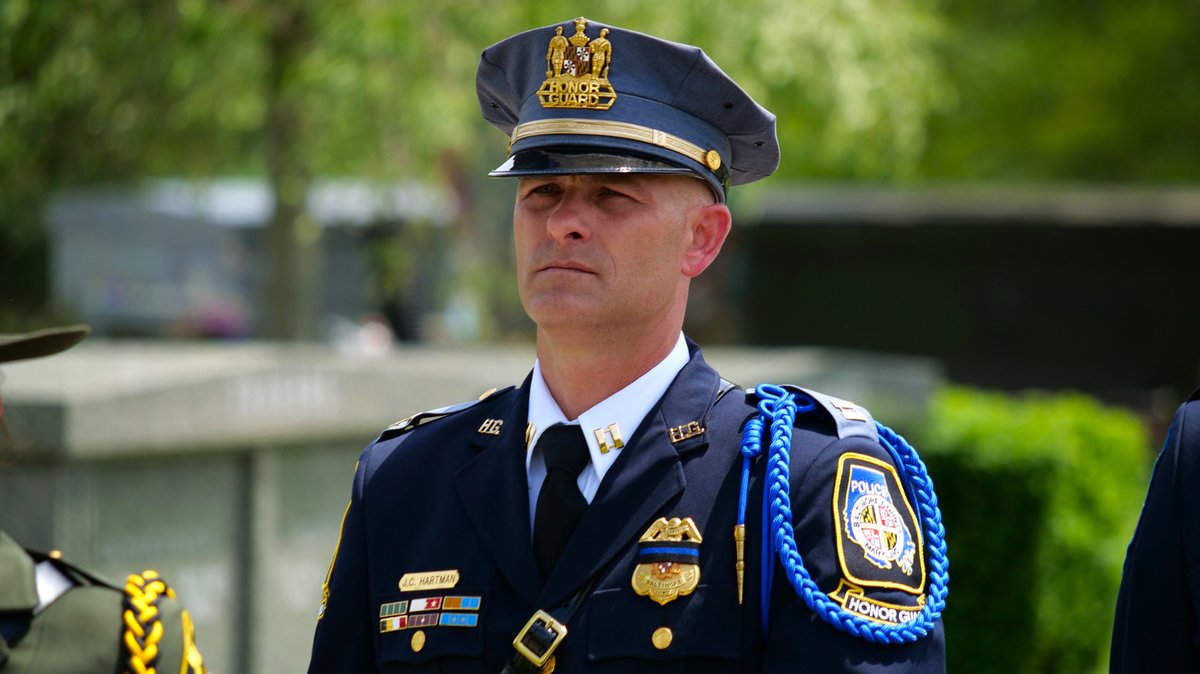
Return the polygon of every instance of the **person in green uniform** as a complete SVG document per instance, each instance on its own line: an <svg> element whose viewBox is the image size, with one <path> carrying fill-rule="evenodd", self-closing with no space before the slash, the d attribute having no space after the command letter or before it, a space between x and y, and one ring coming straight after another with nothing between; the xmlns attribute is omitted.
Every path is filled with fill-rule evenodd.
<svg viewBox="0 0 1200 674"><path fill-rule="evenodd" d="M112 672L142 674L155 673L203 674L206 670L195 643L192 619L165 581L150 569L128 577L123 586L114 585L67 562L59 551L40 553L26 550L0 529L0 671L4 674L108 674ZM74 346L90 332L86 326L70 326L20 334L0 335L0 364L55 354ZM0 466L8 464L17 442L4 422L3 405L0 399Z"/></svg>

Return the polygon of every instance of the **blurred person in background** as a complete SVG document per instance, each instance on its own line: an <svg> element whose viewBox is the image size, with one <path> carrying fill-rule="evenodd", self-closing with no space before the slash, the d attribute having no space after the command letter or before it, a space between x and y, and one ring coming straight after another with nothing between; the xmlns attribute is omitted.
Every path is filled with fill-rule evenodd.
<svg viewBox="0 0 1200 674"><path fill-rule="evenodd" d="M195 644L191 618L172 591L154 570L130 575L123 587L109 583L67 561L59 550L43 553L26 550L0 529L0 671L4 674L93 674L153 672L195 674L205 673L201 655ZM71 326L18 334L0 335L0 364L46 356L71 348L89 333L87 326ZM0 398L0 469L19 458L20 439L13 436L5 422Z"/></svg>
<svg viewBox="0 0 1200 674"><path fill-rule="evenodd" d="M510 156L492 175L519 178L513 219L519 296L536 329L536 362L523 385L485 393L478 401L418 414L387 429L360 457L321 602L309 671L320 674L387 671L560 672L945 671L945 655L939 608L946 594L940 520L915 515L902 472L868 413L855 404L792 387L746 390L720 378L682 331L690 281L713 262L732 227L726 189L768 176L779 163L774 119L698 49L581 18L516 35L484 50L476 78L483 116L510 137ZM743 426L788 433L791 477L743 458ZM766 481L792 490L792 511L775 521L763 513ZM763 420L758 404L771 404L782 427Z"/></svg>
<svg viewBox="0 0 1200 674"><path fill-rule="evenodd" d="M1110 661L1111 671L1115 673L1164 672L1200 672L1200 493L1200 390L1196 390L1177 411L1155 465L1147 496L1133 537L1127 551L1117 603Z"/></svg>

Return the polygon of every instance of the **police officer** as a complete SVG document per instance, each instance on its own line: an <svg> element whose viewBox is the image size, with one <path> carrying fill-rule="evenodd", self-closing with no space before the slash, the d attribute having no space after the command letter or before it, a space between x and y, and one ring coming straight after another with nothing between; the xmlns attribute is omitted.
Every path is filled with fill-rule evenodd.
<svg viewBox="0 0 1200 674"><path fill-rule="evenodd" d="M1197 637L1200 624L1200 503L1195 496L1200 484L1200 390L1196 390L1177 411L1154 469L1146 500L1134 535L1128 548L1117 603L1110 662L1112 672L1200 672L1200 646Z"/></svg>
<svg viewBox="0 0 1200 674"><path fill-rule="evenodd" d="M774 119L697 48L581 18L515 35L483 51L476 85L484 117L510 137L509 157L491 175L517 178L514 224L518 287L524 308L536 324L536 362L523 385L485 394L477 401L416 415L388 428L361 456L320 608L309 671L579 672L944 671L944 640L939 617L945 598L944 542L930 482L909 447L855 404L789 386L742 389L720 378L681 331L690 281L714 261L732 226L726 189L770 175L779 163ZM565 31L570 38L561 67L546 68L546 53ZM592 69L590 41L604 38L605 69Z"/></svg>
<svg viewBox="0 0 1200 674"><path fill-rule="evenodd" d="M24 549L0 529L0 671L4 674L72 674L172 672L202 674L205 670L194 640L192 620L169 586L152 570L128 576L123 587L110 584L66 561L58 550L44 554ZM0 363L50 355L71 348L88 334L87 326L72 326L12 335L0 335ZM9 454L17 442L5 424L0 405L0 455Z"/></svg>

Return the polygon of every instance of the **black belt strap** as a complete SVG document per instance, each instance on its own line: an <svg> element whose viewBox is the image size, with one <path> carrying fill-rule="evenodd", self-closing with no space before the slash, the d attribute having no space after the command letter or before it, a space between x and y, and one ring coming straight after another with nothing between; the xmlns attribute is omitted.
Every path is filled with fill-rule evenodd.
<svg viewBox="0 0 1200 674"><path fill-rule="evenodd" d="M513 657L504 667L500 674L539 674L567 633L567 625L583 602L594 582L594 577L565 605L549 613L539 609L531 618L513 641L516 652Z"/></svg>

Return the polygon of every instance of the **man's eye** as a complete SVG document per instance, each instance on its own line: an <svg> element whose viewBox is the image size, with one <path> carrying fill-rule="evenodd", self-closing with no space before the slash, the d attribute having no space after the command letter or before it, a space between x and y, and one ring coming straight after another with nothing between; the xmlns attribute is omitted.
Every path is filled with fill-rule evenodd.
<svg viewBox="0 0 1200 674"><path fill-rule="evenodd" d="M619 191L606 187L605 187L600 190L600 196L605 197L616 197L629 198L629 195Z"/></svg>
<svg viewBox="0 0 1200 674"><path fill-rule="evenodd" d="M530 194L550 194L557 193L558 189L556 185L548 183L535 186L535 187L530 190Z"/></svg>

